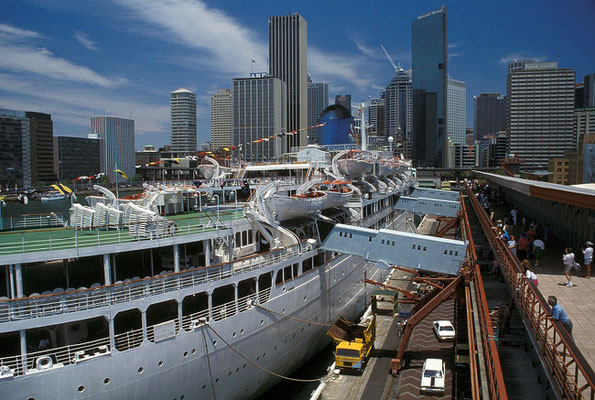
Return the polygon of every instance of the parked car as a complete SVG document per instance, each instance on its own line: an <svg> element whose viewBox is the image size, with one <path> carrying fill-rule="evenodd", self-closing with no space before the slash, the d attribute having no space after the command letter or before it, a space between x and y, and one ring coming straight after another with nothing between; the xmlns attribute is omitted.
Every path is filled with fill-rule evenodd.
<svg viewBox="0 0 595 400"><path fill-rule="evenodd" d="M455 331L454 327L450 321L446 320L439 321L433 321L433 329L435 334L439 340L454 340L455 336Z"/></svg>
<svg viewBox="0 0 595 400"><path fill-rule="evenodd" d="M420 387L420 391L423 393L434 393L443 394L445 390L445 363L440 359L435 359L429 358L425 360L422 371Z"/></svg>

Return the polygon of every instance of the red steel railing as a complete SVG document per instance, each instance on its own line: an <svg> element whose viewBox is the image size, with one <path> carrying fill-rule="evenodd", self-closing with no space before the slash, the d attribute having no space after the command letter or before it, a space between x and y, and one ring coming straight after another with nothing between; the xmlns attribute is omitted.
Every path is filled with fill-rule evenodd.
<svg viewBox="0 0 595 400"><path fill-rule="evenodd" d="M472 192L468 185L465 185L466 192L477 215L495 256L500 264L502 271L510 290L514 297L517 307L538 354L557 394L562 398L571 399L595 399L595 375L591 367L578 348L573 339L560 323L551 319L551 309L542 295L533 284L524 277L518 260L510 251L494 230L494 226L488 215Z"/></svg>

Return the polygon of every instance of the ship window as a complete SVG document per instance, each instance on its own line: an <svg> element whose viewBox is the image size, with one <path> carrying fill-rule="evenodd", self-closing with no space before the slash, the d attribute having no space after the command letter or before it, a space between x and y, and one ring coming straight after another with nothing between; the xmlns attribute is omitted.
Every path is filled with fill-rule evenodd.
<svg viewBox="0 0 595 400"><path fill-rule="evenodd" d="M256 299L256 282L254 278L250 278L239 282L237 287L238 295L238 306L240 312L244 311L248 309L249 300Z"/></svg>
<svg viewBox="0 0 595 400"><path fill-rule="evenodd" d="M385 242L383 238L381 241L381 244L385 244Z"/></svg>
<svg viewBox="0 0 595 400"><path fill-rule="evenodd" d="M423 248L423 251L426 251L427 249L425 245Z"/></svg>
<svg viewBox="0 0 595 400"><path fill-rule="evenodd" d="M369 243L370 242L372 241L372 237L367 238L369 239Z"/></svg>
<svg viewBox="0 0 595 400"><path fill-rule="evenodd" d="M86 388L82 385L81 384L78 388L78 391L82 393L85 389Z"/></svg>
<svg viewBox="0 0 595 400"><path fill-rule="evenodd" d="M458 256L458 251L455 251L455 256Z"/></svg>
<svg viewBox="0 0 595 400"><path fill-rule="evenodd" d="M212 314L214 320L221 320L233 316L235 313L235 288L231 285L226 285L221 287L215 288L212 295Z"/></svg>
<svg viewBox="0 0 595 400"><path fill-rule="evenodd" d="M281 269L277 271L276 274L275 284L278 285L283 283L283 270Z"/></svg>
<svg viewBox="0 0 595 400"><path fill-rule="evenodd" d="M271 273L267 273L259 276L259 281L258 283L259 291L258 295L259 299L259 303L264 303L269 300L270 293L270 289L272 285L272 278Z"/></svg>
<svg viewBox="0 0 595 400"><path fill-rule="evenodd" d="M292 278L292 273L291 266L288 266L284 268L284 281L290 281Z"/></svg>
<svg viewBox="0 0 595 400"><path fill-rule="evenodd" d="M243 231L242 234L242 245L244 246L248 244L248 235L247 231Z"/></svg>
<svg viewBox="0 0 595 400"><path fill-rule="evenodd" d="M308 258L302 262L302 272L305 273L313 268L312 265L312 258Z"/></svg>
<svg viewBox="0 0 595 400"><path fill-rule="evenodd" d="M343 233L341 232L339 232L339 236L342 237L343 235Z"/></svg>
<svg viewBox="0 0 595 400"><path fill-rule="evenodd" d="M175 320L175 333L177 334L179 328L179 324L177 320L178 316L178 302L173 300L153 304L148 307L146 312L147 328L147 336L150 341L155 341L154 329L154 325L169 321Z"/></svg>
<svg viewBox="0 0 595 400"><path fill-rule="evenodd" d="M415 249L416 245L414 244L413 243L412 249L416 250Z"/></svg>
<svg viewBox="0 0 595 400"><path fill-rule="evenodd" d="M293 264L293 276L296 277L299 275L299 264L295 263L297 264Z"/></svg>
<svg viewBox="0 0 595 400"><path fill-rule="evenodd" d="M395 244L395 241L392 241L392 245L394 248Z"/></svg>
<svg viewBox="0 0 595 400"><path fill-rule="evenodd" d="M110 378L108 377L107 376L104 380L104 384L106 384L106 385L110 383Z"/></svg>
<svg viewBox="0 0 595 400"><path fill-rule="evenodd" d="M196 293L185 297L182 302L182 324L184 329L188 331L192 329L192 320L199 320L199 318L204 317L208 318L208 295L205 291L200 293Z"/></svg>
<svg viewBox="0 0 595 400"><path fill-rule="evenodd" d="M324 252L319 252L313 259L313 267L315 268L319 266L324 264Z"/></svg>
<svg viewBox="0 0 595 400"><path fill-rule="evenodd" d="M115 343L116 348L120 351L124 351L139 346L142 342L142 336L141 332L142 328L141 313L139 309L133 309L120 312L115 316L114 321Z"/></svg>
<svg viewBox="0 0 595 400"><path fill-rule="evenodd" d="M452 255L453 254L452 250L450 250L449 255Z"/></svg>
<svg viewBox="0 0 595 400"><path fill-rule="evenodd" d="M447 255L448 251L448 250L445 249L444 251L444 255Z"/></svg>
<svg viewBox="0 0 595 400"><path fill-rule="evenodd" d="M253 244L253 230L251 229L249 230L248 231L248 242L249 244Z"/></svg>
<svg viewBox="0 0 595 400"><path fill-rule="evenodd" d="M349 238L352 238L352 233L350 233L349 236Z"/></svg>
<svg viewBox="0 0 595 400"><path fill-rule="evenodd" d="M235 238L236 246L241 247L241 232L236 232L235 234Z"/></svg>
<svg viewBox="0 0 595 400"><path fill-rule="evenodd" d="M417 245L417 250L420 250L421 249L421 245Z"/></svg>

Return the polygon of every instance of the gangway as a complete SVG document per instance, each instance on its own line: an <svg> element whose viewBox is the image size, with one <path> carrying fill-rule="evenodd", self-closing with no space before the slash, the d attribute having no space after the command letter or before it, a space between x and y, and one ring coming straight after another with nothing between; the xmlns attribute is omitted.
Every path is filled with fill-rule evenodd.
<svg viewBox="0 0 595 400"><path fill-rule="evenodd" d="M458 201L444 200L438 200L430 198L420 197L414 197L400 196L394 205L394 209L404 211L408 211L418 213L434 215L450 217L455 217L458 215L460 208L460 204Z"/></svg>
<svg viewBox="0 0 595 400"><path fill-rule="evenodd" d="M460 193L456 191L441 190L437 189L415 188L411 194L411 197L417 197L437 200L460 201Z"/></svg>

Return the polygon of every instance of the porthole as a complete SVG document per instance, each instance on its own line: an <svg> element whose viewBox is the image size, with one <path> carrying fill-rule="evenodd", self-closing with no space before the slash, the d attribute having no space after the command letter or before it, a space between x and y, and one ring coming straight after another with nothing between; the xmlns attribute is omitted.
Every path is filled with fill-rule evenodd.
<svg viewBox="0 0 595 400"><path fill-rule="evenodd" d="M217 345L217 341L215 339L213 342L213 346L216 346Z"/></svg>
<svg viewBox="0 0 595 400"><path fill-rule="evenodd" d="M282 292L286 292L287 288L286 290L286 287L283 287L282 290Z"/></svg>
<svg viewBox="0 0 595 400"><path fill-rule="evenodd" d="M203 391L206 387L206 384L203 384L202 389Z"/></svg>
<svg viewBox="0 0 595 400"><path fill-rule="evenodd" d="M137 371L138 371L139 374L142 374L144 370L144 369L143 367L139 367Z"/></svg>
<svg viewBox="0 0 595 400"><path fill-rule="evenodd" d="M232 337L236 338L235 337L237 336L236 332L233 332Z"/></svg>
<svg viewBox="0 0 595 400"><path fill-rule="evenodd" d="M240 334L243 334L244 333L244 329L241 329L240 332Z"/></svg>
<svg viewBox="0 0 595 400"><path fill-rule="evenodd" d="M220 378L216 378L215 383L218 383L219 379Z"/></svg>
<svg viewBox="0 0 595 400"><path fill-rule="evenodd" d="M246 367L246 363L245 365L244 363L242 368L245 368Z"/></svg>
<svg viewBox="0 0 595 400"><path fill-rule="evenodd" d="M180 400L183 400L185 397L185 395L182 395L180 398Z"/></svg>
<svg viewBox="0 0 595 400"><path fill-rule="evenodd" d="M77 388L78 392L82 392L81 393L85 390L85 387L82 385L81 385Z"/></svg>
<svg viewBox="0 0 595 400"><path fill-rule="evenodd" d="M236 373L239 372L239 368L240 367L236 368Z"/></svg>
<svg viewBox="0 0 595 400"><path fill-rule="evenodd" d="M260 355L259 357L258 355L256 360L258 361L260 359Z"/></svg>
<svg viewBox="0 0 595 400"><path fill-rule="evenodd" d="M263 353L263 358L266 357L266 353L267 352Z"/></svg>
<svg viewBox="0 0 595 400"><path fill-rule="evenodd" d="M308 301L307 300L307 296L304 296L304 302Z"/></svg>
<svg viewBox="0 0 595 400"><path fill-rule="evenodd" d="M103 382L104 382L105 386L106 385L110 383L110 378L108 377L106 377Z"/></svg>
<svg viewBox="0 0 595 400"><path fill-rule="evenodd" d="M34 397L30 397L26 400L35 400L35 398Z"/></svg>
<svg viewBox="0 0 595 400"><path fill-rule="evenodd" d="M283 309L282 313L285 314L286 310L287 309Z"/></svg>
<svg viewBox="0 0 595 400"><path fill-rule="evenodd" d="M232 372L230 371L228 374L228 376L231 376Z"/></svg>
<svg viewBox="0 0 595 400"><path fill-rule="evenodd" d="M185 358L188 357L189 353L188 355L188 352L184 352L184 355L183 355Z"/></svg>
<svg viewBox="0 0 595 400"><path fill-rule="evenodd" d="M193 355L196 353L196 349L193 348L191 351L191 355L192 353Z"/></svg>
<svg viewBox="0 0 595 400"><path fill-rule="evenodd" d="M277 350L277 346L274 346L274 350Z"/></svg>
<svg viewBox="0 0 595 400"><path fill-rule="evenodd" d="M163 366L163 362L161 359L158 363L158 367L162 367Z"/></svg>
<svg viewBox="0 0 595 400"><path fill-rule="evenodd" d="M304 331L304 327L302 327L301 330L302 333Z"/></svg>

